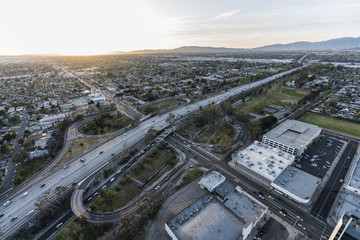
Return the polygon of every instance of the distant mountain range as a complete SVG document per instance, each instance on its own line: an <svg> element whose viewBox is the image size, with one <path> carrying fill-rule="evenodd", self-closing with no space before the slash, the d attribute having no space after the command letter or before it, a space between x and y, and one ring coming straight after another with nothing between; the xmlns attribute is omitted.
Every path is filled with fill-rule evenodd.
<svg viewBox="0 0 360 240"><path fill-rule="evenodd" d="M166 50L140 50L129 52L114 52L111 54L146 54L155 53L190 54L201 54L210 53L214 54L221 53L238 53L253 52L257 52L292 51L313 51L336 50L344 50L353 49L360 50L360 37L355 38L353 37L345 37L343 38L331 39L331 40L315 42L309 42L303 41L286 44L276 44L264 46L256 48L249 49L241 48L229 48L189 46L183 46L178 48Z"/></svg>
<svg viewBox="0 0 360 240"><path fill-rule="evenodd" d="M253 49L255 50L272 51L290 51L309 50L313 51L320 50L333 50L348 49L359 48L360 46L360 37L355 38L351 37L346 37L342 38L332 39L331 40L316 42L309 42L303 41L286 44L277 44L265 46L257 48Z"/></svg>

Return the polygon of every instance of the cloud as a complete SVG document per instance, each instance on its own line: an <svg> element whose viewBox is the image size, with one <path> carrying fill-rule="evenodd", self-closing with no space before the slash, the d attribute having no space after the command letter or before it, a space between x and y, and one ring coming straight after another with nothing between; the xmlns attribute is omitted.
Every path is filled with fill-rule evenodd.
<svg viewBox="0 0 360 240"><path fill-rule="evenodd" d="M235 10L227 12L222 13L214 17L214 19L222 19L230 17L235 15L239 13L241 11L237 9L238 10Z"/></svg>

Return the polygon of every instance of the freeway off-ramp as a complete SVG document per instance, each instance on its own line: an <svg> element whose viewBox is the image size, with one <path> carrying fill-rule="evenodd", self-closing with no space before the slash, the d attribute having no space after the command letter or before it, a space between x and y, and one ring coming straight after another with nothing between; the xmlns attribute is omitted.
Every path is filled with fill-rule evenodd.
<svg viewBox="0 0 360 240"><path fill-rule="evenodd" d="M40 178L30 187L26 190L29 194L25 197L20 197L24 192L20 192L11 199L6 199L12 201L4 207L5 200L0 203L0 210L4 215L1 220L0 227L5 228L4 238L8 237L31 218L31 215L25 216L29 211L35 209L34 203L36 202L36 199L49 189L54 190L58 185L70 187L74 181L79 182L97 170L101 166L112 158L112 154L118 154L126 147L132 146L145 137L149 129L153 127L157 130L161 130L169 126L166 120L170 113L177 119L197 111L200 107L204 108L215 102L215 103L223 101L231 97L253 88L260 86L281 77L291 73L304 67L302 66L275 75L258 81L240 86L218 95L177 109L166 114L156 116L142 122L136 127L121 135L109 141L90 152L86 153L83 157L86 162L75 161L71 163L69 167L60 169L50 175ZM17 219L10 221L16 215ZM44 183L46 185L41 187Z"/></svg>

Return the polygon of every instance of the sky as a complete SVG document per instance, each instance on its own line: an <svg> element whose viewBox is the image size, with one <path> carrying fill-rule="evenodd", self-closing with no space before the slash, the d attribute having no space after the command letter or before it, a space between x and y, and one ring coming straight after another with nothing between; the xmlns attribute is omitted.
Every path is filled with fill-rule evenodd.
<svg viewBox="0 0 360 240"><path fill-rule="evenodd" d="M100 54L116 51L128 51L146 49L168 49L184 46L204 46L242 48L250 48L279 43L289 43L299 41L320 41L343 37L360 37L360 0L354 0L204 0L54 0L0 0L0 54L68 54L73 55Z"/></svg>

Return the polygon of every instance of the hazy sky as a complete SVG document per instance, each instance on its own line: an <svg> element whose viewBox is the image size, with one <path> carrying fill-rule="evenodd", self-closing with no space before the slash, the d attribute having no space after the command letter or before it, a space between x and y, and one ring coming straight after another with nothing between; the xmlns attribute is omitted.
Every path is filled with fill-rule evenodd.
<svg viewBox="0 0 360 240"><path fill-rule="evenodd" d="M91 54L104 53L112 51L127 51L139 49L158 49L173 48L186 45L245 48L249 48L278 43L286 43L298 41L318 41L347 36L360 37L360 0L236 0L103 0L99 1L87 0L0 0L0 54L49 53L74 54Z"/></svg>

